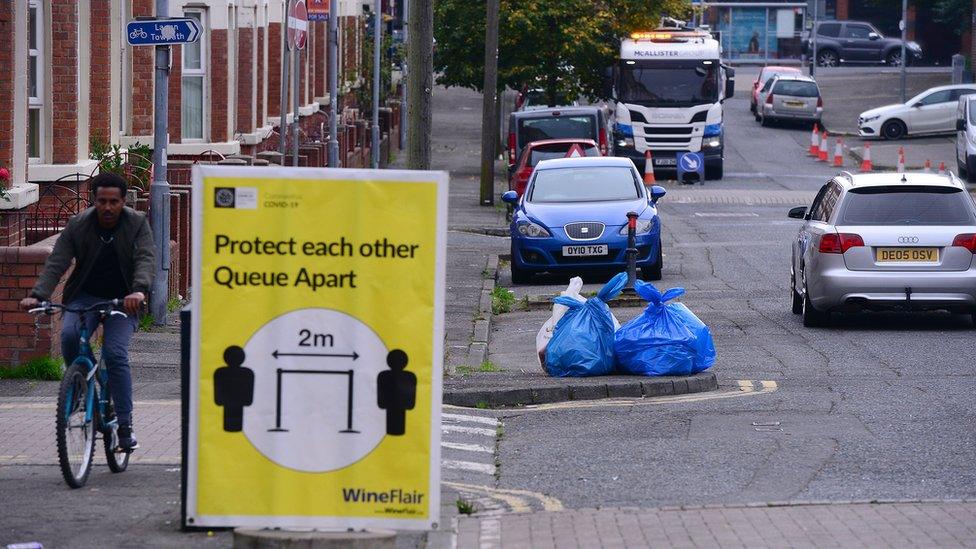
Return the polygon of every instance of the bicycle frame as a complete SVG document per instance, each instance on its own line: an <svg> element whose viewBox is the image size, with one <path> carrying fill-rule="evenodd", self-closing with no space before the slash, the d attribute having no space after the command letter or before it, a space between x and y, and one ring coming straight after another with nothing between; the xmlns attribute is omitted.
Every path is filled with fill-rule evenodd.
<svg viewBox="0 0 976 549"><path fill-rule="evenodd" d="M97 398L98 404L98 414L99 422L95 427L101 432L105 426L102 422L107 414L107 370L98 368L98 363L93 361L94 356L90 344L90 335L84 315L96 312L92 311L88 313L82 313L79 317L80 326L79 331L79 353L72 363L82 365L86 371L87 388L86 401L86 412L85 419L86 423L94 420L95 402Z"/></svg>

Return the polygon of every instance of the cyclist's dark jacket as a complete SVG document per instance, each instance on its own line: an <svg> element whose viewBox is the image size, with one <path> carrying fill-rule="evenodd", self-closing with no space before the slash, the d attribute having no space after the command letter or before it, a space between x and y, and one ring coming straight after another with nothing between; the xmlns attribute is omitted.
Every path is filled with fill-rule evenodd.
<svg viewBox="0 0 976 549"><path fill-rule="evenodd" d="M63 294L63 303L70 303L72 299L83 286L100 254L100 246L113 245L126 286L123 296L135 292L149 293L155 274L155 263L153 239L150 227L145 215L128 207L124 207L114 231L114 238L111 244L103 244L97 229L97 214L93 206L71 218L57 240L31 295L39 300L49 300L59 281L74 259L75 266L66 283Z"/></svg>

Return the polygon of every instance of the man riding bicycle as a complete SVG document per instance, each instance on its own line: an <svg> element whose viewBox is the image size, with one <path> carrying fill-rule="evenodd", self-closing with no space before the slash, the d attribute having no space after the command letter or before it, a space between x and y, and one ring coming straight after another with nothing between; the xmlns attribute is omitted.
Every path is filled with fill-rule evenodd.
<svg viewBox="0 0 976 549"><path fill-rule="evenodd" d="M119 450L129 452L139 447L132 430L132 385L128 354L129 343L137 325L137 314L152 284L156 269L152 233L145 215L125 206L126 183L120 176L110 173L102 173L92 179L90 185L94 198L94 205L72 217L58 239L30 295L19 303L23 309L37 307L40 301L48 301L61 278L74 260L74 268L64 287L63 302L71 308L80 309L105 300L122 299L128 317L112 315L103 320L102 356L108 368L109 388L118 420ZM79 314L65 311L61 331L61 349L66 364L70 364L79 354ZM91 334L100 322L96 314L84 319Z"/></svg>

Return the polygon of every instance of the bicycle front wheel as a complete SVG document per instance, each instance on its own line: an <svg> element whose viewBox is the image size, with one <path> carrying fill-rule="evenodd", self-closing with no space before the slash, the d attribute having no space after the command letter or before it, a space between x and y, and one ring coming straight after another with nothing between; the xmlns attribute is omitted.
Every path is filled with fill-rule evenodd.
<svg viewBox="0 0 976 549"><path fill-rule="evenodd" d="M62 474L67 484L73 488L80 488L85 484L91 470L95 444L95 430L94 413L88 414L88 383L85 370L81 365L76 364L69 367L65 373L61 383L58 399L56 429L58 457Z"/></svg>

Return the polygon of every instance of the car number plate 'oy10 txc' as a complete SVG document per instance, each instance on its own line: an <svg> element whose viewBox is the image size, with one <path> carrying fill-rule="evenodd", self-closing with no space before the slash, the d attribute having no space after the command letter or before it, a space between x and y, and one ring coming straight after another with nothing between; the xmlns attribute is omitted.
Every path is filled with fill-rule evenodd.
<svg viewBox="0 0 976 549"><path fill-rule="evenodd" d="M912 262L933 263L938 261L938 253L937 248L878 248L876 251L876 259L878 263L889 262Z"/></svg>
<svg viewBox="0 0 976 549"><path fill-rule="evenodd" d="M579 245L577 246L563 246L562 251L564 256L593 256L608 255L608 245Z"/></svg>

